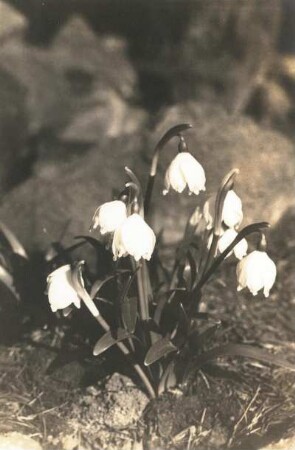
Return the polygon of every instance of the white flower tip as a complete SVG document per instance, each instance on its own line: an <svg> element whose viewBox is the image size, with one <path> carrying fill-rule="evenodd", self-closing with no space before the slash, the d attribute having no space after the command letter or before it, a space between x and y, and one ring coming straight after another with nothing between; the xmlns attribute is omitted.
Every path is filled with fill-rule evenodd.
<svg viewBox="0 0 295 450"><path fill-rule="evenodd" d="M98 225L98 224L99 223L95 222L96 223L92 222L89 228L89 232L91 233L95 230L97 229Z"/></svg>
<svg viewBox="0 0 295 450"><path fill-rule="evenodd" d="M238 265L237 270L238 283L243 285L247 287L254 296L262 289L265 297L269 296L270 289L271 289L275 281L276 275L276 267L273 261L269 257L266 252L255 250L245 257L243 259Z"/></svg>
<svg viewBox="0 0 295 450"><path fill-rule="evenodd" d="M165 197L168 193L170 191L167 189L163 189L162 193Z"/></svg>
<svg viewBox="0 0 295 450"><path fill-rule="evenodd" d="M188 188L189 195L194 194L198 195L199 191L203 190L205 183L206 179L204 170L200 163L188 152L185 151L180 153L173 159L168 168L166 172L165 179L166 188L171 186L177 193L182 193L187 186Z"/></svg>

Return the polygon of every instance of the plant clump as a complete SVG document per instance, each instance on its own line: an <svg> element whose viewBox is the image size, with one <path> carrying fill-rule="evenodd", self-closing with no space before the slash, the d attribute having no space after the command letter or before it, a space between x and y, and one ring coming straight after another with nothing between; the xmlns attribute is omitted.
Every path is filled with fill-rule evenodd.
<svg viewBox="0 0 295 450"><path fill-rule="evenodd" d="M52 311L62 310L66 316L83 302L104 332L93 348L93 355L98 356L116 346L134 369L146 392L153 398L170 388L177 386L187 387L192 375L213 360L226 356L242 356L294 370L295 366L257 347L238 343L222 343L219 334L222 320L211 316L204 308L206 300L202 290L210 281L226 258L233 256L239 260L236 271L238 291L247 287L254 296L262 290L266 298L274 284L276 276L276 265L267 254L266 231L270 224L265 222L255 223L240 229L243 219L243 208L242 201L234 190L238 169L234 169L225 175L215 196L208 198L204 205L197 204L195 210L189 215L182 239L177 248L172 266L167 267L161 257L161 232L157 237L153 230L150 203L156 199L153 193L160 155L166 144L173 138L178 138L178 152L168 167L163 182L165 195L171 188L181 195L196 195L206 190L206 177L204 168L189 151L183 133L192 127L188 124L180 124L169 129L155 147L149 176L145 190L133 171L125 167L127 179L118 196L98 207L93 216L90 228L93 236L85 238L95 249L103 245L112 255L111 271L103 278L92 272L85 261L76 261L70 266L55 257L51 262L54 271L48 276L48 294ZM247 240L252 233L257 236L256 248L250 250ZM103 293L105 285L112 285L112 298L105 298Z"/></svg>

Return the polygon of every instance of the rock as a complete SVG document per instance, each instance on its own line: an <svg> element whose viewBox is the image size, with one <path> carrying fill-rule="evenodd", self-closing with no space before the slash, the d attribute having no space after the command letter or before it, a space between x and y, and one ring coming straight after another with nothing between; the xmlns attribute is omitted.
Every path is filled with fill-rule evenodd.
<svg viewBox="0 0 295 450"><path fill-rule="evenodd" d="M15 432L11 432L4 435L0 435L0 450L42 450L40 444L33 439L27 436L20 433Z"/></svg>
<svg viewBox="0 0 295 450"><path fill-rule="evenodd" d="M73 3L67 0L62 6L57 0L43 6L37 0L30 2L30 8L19 6L32 18L31 29L39 40L45 39L49 40L59 27L58 35L53 38L57 52L62 58L61 65L67 61L69 48L73 58L85 67L84 62L88 68L95 65L99 58L99 52L95 52L94 42L97 38L91 31L89 26L81 21L83 16L97 30L107 35L113 34L127 38L131 54L141 77L141 83L147 103L160 105L160 101L194 99L206 96L221 99L225 106L234 111L243 110L258 81L267 71L275 52L281 16L281 0L267 0L240 2L233 0L220 0L216 2L181 0L158 2L139 2L135 0L129 0L124 5L117 1L78 1ZM112 67L120 67L119 71L113 71L113 78L120 80L122 73L126 76L125 65L117 64L120 60L114 59L115 63ZM64 20L72 13L76 14L65 25ZM128 84L122 80L119 84L128 88ZM34 23L34 16L38 18L38 28ZM47 17L53 17L52 23L48 23ZM106 60L106 69L111 58ZM132 10L132 14L125 13Z"/></svg>
<svg viewBox="0 0 295 450"><path fill-rule="evenodd" d="M26 30L27 26L27 21L25 17L18 11L7 3L1 0L0 3L0 15L1 19L0 38L0 42L7 38L11 39L12 35L14 37L17 35L22 35L25 30Z"/></svg>
<svg viewBox="0 0 295 450"><path fill-rule="evenodd" d="M240 116L231 116L220 107L202 103L190 103L176 106L165 111L157 129L149 135L146 141L138 135L129 138L115 139L100 143L95 149L71 162L53 163L45 162L39 165L33 177L7 195L0 209L0 217L15 233L28 250L44 250L52 240L58 240L67 225L67 230L63 239L64 244L71 244L74 236L87 233L92 215L98 205L112 198L112 189L121 189L125 180L124 165L134 169L145 186L149 169L149 162L153 147L162 134L172 125L182 122L191 122L195 128L186 133L189 148L204 166L207 176L207 190L205 195L199 197L169 193L166 197L162 196L164 170L177 152L177 140L172 141L163 152L160 159L161 170L155 188L153 202L155 206L154 225L156 230L166 226L168 242L174 241L181 236L186 219L195 206L216 190L221 180L228 171L237 166L240 170L235 189L242 198L244 207L244 224L265 220L270 221L273 226L294 201L294 152L293 145L278 133L257 126L251 119ZM43 228L48 230L48 234L44 233Z"/></svg>
<svg viewBox="0 0 295 450"><path fill-rule="evenodd" d="M70 105L65 84L62 79L58 76L56 69L50 60L50 54L46 50L32 46L23 41L14 40L8 41L0 47L0 63L10 75L15 77L18 82L26 92L26 110L30 135L34 135L40 132L44 128L49 130L64 126L68 122L68 118Z"/></svg>
<svg viewBox="0 0 295 450"><path fill-rule="evenodd" d="M132 133L140 127L144 118L144 113L135 108L129 108L128 102L134 100L137 80L136 75L128 59L125 40L110 36L104 37L96 35L85 21L77 15L66 22L49 47L37 47L22 40L9 40L0 47L0 63L8 73L12 74L26 90L26 105L30 135L38 137L39 152L48 157L53 153L55 157L64 150L63 144L89 144L105 137Z"/></svg>
<svg viewBox="0 0 295 450"><path fill-rule="evenodd" d="M63 239L65 245L72 244L74 236L88 233L93 213L99 204L112 198L112 189L122 189L125 180L124 165L135 167L139 149L142 145L139 136L138 137L109 140L107 145L99 145L92 151L71 161L61 161L57 163L53 161L44 161L36 167L35 175L12 192L6 199L0 210L0 216L16 233L26 248L34 250L45 250L52 241L59 240L66 228L66 232ZM43 232L45 227L48 232Z"/></svg>
<svg viewBox="0 0 295 450"><path fill-rule="evenodd" d="M71 419L66 422L70 433L71 427L79 437L80 442L87 448L95 448L103 450L114 449L132 450L135 446L136 439L133 431L136 430L136 437L142 436L143 432L143 424L141 420L144 410L149 401L146 395L134 385L131 379L118 373L114 373L105 384L103 389L101 385L88 387L85 393L81 392L78 399L71 406Z"/></svg>
<svg viewBox="0 0 295 450"><path fill-rule="evenodd" d="M144 111L129 106L127 102L135 98L137 78L127 56L126 41L110 36L106 37L98 36L90 29L89 25L78 16L73 16L64 26L55 38L51 47L51 54L52 60L61 78L66 79L70 93L73 98L73 116L67 127L59 135L60 139L65 142L92 143L102 139L102 136L115 137L133 133L140 128L145 117Z"/></svg>
<svg viewBox="0 0 295 450"><path fill-rule="evenodd" d="M21 163L25 157L25 143L27 132L27 126L25 114L25 93L22 87L13 76L3 69L0 62L0 102L1 106L0 111L0 152L1 156L0 175L0 194L12 186L18 177L18 172Z"/></svg>
<svg viewBox="0 0 295 450"><path fill-rule="evenodd" d="M266 74L275 54L281 14L281 0L241 2L233 0L221 0L217 2L175 0L160 5L147 3L144 17L146 21L139 31L142 40L137 43L137 35L131 43L134 47L138 66L151 92L153 88L149 82L149 77L154 83L154 90L159 89L158 84L162 82L162 90L169 90L174 101L183 101L187 99L217 99L229 110L235 112L244 110L251 95L262 77Z"/></svg>
<svg viewBox="0 0 295 450"><path fill-rule="evenodd" d="M294 55L285 55L279 54L273 63L266 78L262 79L254 93L247 107L247 114L249 114L257 121L266 124L272 128L277 129L294 138L294 132L293 121L295 110L294 102L295 98L295 59Z"/></svg>
<svg viewBox="0 0 295 450"><path fill-rule="evenodd" d="M99 141L105 138L115 138L124 135L131 135L137 132L143 125L147 118L146 112L139 108L129 107L124 100L117 95L114 91L109 91L103 105L96 104L88 109L77 114L72 121L62 132L59 136L61 140L66 143L91 144Z"/></svg>
<svg viewBox="0 0 295 450"><path fill-rule="evenodd" d="M135 72L132 68L126 56L127 47L125 40L110 36L105 37L94 33L87 22L80 15L70 17L56 36L53 41L51 47L52 58L60 72L65 74L71 79L73 83L79 83L78 74L94 78L93 84L98 84L111 85L113 89L118 91L126 100L134 95L134 87L137 81ZM119 72L116 68L120 68Z"/></svg>
<svg viewBox="0 0 295 450"><path fill-rule="evenodd" d="M295 50L295 32L294 28L295 20L295 6L293 0L283 0L282 20L281 27L279 46L280 52L294 54Z"/></svg>
<svg viewBox="0 0 295 450"><path fill-rule="evenodd" d="M135 425L142 415L143 412L149 401L146 395L133 384L130 379L119 374L115 373L110 379L106 385L106 390L107 392L105 401L107 410L104 422L107 427L116 430L120 430Z"/></svg>
<svg viewBox="0 0 295 450"><path fill-rule="evenodd" d="M262 77L266 74L275 55L276 42L279 29L281 13L280 8L280 0L264 0L257 2L238 3L234 0L225 0L211 4L204 2L191 4L191 19L184 35L183 48L184 59L183 72L187 74L186 78L192 80L192 86L195 91L195 95L202 90L202 85L210 85L227 108L234 112L243 111L252 93ZM185 79L181 81L185 90Z"/></svg>
<svg viewBox="0 0 295 450"><path fill-rule="evenodd" d="M259 449L262 450L295 450L295 436L292 436L292 437L284 439L282 439L279 441L275 443L272 443Z"/></svg>

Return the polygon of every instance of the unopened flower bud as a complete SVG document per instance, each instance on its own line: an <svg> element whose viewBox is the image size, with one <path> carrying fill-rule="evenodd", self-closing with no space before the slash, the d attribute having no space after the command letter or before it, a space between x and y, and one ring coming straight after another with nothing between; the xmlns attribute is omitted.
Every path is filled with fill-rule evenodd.
<svg viewBox="0 0 295 450"><path fill-rule="evenodd" d="M127 212L125 203L119 200L115 200L113 201L107 202L100 206L95 212L92 220L92 224L90 229L100 228L100 233L103 235L107 233L113 233L123 222L127 217Z"/></svg>
<svg viewBox="0 0 295 450"><path fill-rule="evenodd" d="M218 244L218 249L220 253L221 253L226 250L226 249L234 240L237 236L238 234L234 229L228 228L219 239ZM246 240L247 239L242 239L239 243L234 246L233 252L237 259L241 260L247 253L248 248L248 244ZM233 253L231 252L226 256L229 256Z"/></svg>
<svg viewBox="0 0 295 450"><path fill-rule="evenodd" d="M114 260L123 256L129 255L133 256L136 261L138 261L142 258L149 260L154 250L156 239L154 232L139 214L135 213L126 219L114 233L112 248L114 257Z"/></svg>
<svg viewBox="0 0 295 450"><path fill-rule="evenodd" d="M165 188L164 193L167 193L171 187L177 192L179 193L183 192L187 185L190 194L191 193L198 195L200 191L205 191L205 185L206 179L204 170L201 164L188 152L184 151L185 152L178 153L177 155L170 164L166 172L165 179Z"/></svg>
<svg viewBox="0 0 295 450"><path fill-rule="evenodd" d="M242 202L241 200L233 190L230 190L226 195L224 202L222 214L222 220L224 224L230 228L235 228L239 226L243 219ZM204 206L203 212L205 219L207 223L207 229L211 229L213 226L213 222L215 205L215 201L216 197L214 196L207 200Z"/></svg>
<svg viewBox="0 0 295 450"><path fill-rule="evenodd" d="M47 278L47 289L48 297L50 305L52 311L55 312L60 309L65 309L73 303L77 308L80 308L80 299L76 291L73 286L72 282L71 265L65 265L60 267L51 273Z"/></svg>
<svg viewBox="0 0 295 450"><path fill-rule="evenodd" d="M259 290L263 289L265 297L269 297L269 292L275 281L277 271L274 263L265 251L255 250L245 257L238 263L237 267L238 291L239 291L247 287L254 296L258 293Z"/></svg>

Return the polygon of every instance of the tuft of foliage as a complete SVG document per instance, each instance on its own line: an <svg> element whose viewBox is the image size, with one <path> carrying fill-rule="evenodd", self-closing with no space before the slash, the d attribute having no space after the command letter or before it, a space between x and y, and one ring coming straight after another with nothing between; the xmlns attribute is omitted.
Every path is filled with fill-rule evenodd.
<svg viewBox="0 0 295 450"><path fill-rule="evenodd" d="M182 240L176 249L173 263L167 268L161 256L161 234L157 237L155 246L152 231L145 221L149 221L149 212L160 153L169 140L175 137L179 138L178 157L188 150L182 133L192 127L188 124L180 124L167 131L155 148L149 177L144 196L141 184L133 172L126 168L128 179L118 199L126 205L126 217L113 225L115 215L106 218L109 232L90 236L80 236L80 243L65 251L69 252L81 244L81 239L89 244L96 250L104 246L112 249L114 256L109 273L102 278L90 273L84 261L77 261L72 264L71 284L80 298L105 332L94 346L93 353L97 357L116 345L133 366L150 396L155 397L173 386L188 384L196 372L211 361L224 356L240 356L254 359L295 370L295 366L257 347L235 343L224 344L220 337L221 319L212 318L209 313L203 311L202 306L206 301L203 295L203 289L225 260L243 240L255 232L259 236L257 251L264 254L266 247L264 232L270 225L265 222L251 224L238 231L239 222L234 225L235 237L221 252L219 245L222 236L229 227L225 224L224 210L227 194L233 189L238 170L233 168L223 179L216 195L210 227L204 211L198 206L187 222ZM176 163L172 162L167 170L165 181L167 189L172 188L182 193L184 182L193 193L202 189L202 184L191 176L191 169L184 165L179 168L179 178L175 177ZM98 208L93 219L92 230L99 227L102 209ZM112 298L104 298L102 292L106 284L110 284L114 293ZM129 233L128 225L132 216L137 216ZM69 307L63 308L62 300L60 309L64 309L64 314L69 315ZM195 163L196 171L192 175L197 177L201 170ZM271 289L275 275L268 282ZM128 237L127 241L122 238L123 234ZM59 295L64 291L62 285ZM265 283L270 275L266 274ZM250 281L247 286L252 289Z"/></svg>

